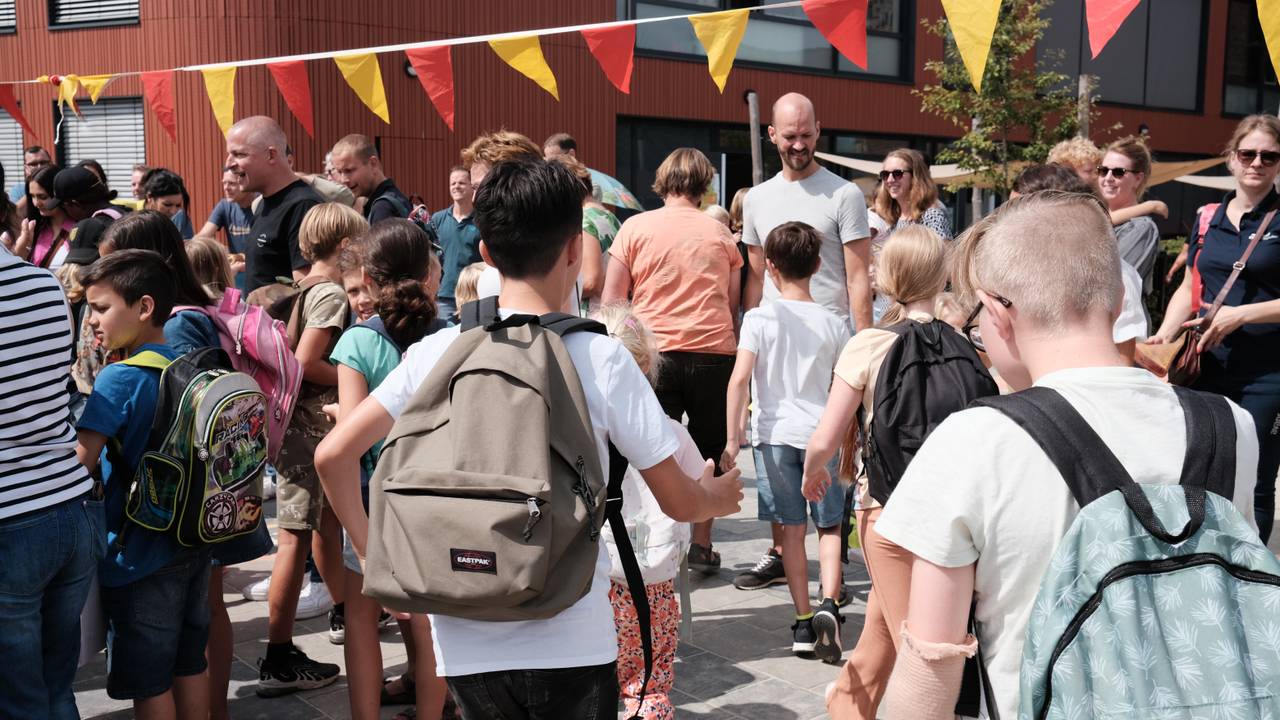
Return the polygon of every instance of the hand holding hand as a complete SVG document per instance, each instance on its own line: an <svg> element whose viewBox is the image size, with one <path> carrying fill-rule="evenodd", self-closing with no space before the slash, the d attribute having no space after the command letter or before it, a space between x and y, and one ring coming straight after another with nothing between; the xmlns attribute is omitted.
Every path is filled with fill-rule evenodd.
<svg viewBox="0 0 1280 720"><path fill-rule="evenodd" d="M727 471L736 468L736 462L740 441L734 438L729 438L727 442L720 458L720 467Z"/></svg>
<svg viewBox="0 0 1280 720"><path fill-rule="evenodd" d="M808 500L814 502L821 502L832 482L830 474L825 466L818 466L805 472L802 487L802 495Z"/></svg>

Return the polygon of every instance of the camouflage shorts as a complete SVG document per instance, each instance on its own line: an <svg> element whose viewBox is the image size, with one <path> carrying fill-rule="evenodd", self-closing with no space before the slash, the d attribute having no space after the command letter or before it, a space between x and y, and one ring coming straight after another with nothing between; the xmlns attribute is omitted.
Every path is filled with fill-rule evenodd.
<svg viewBox="0 0 1280 720"><path fill-rule="evenodd" d="M318 408L329 399L323 395L320 403L310 400L299 402L284 437L279 458L278 470L279 476L276 499L277 522L280 528L296 530L314 530L319 528L321 512L324 506L324 493L314 466L314 454L319 443L333 426Z"/></svg>

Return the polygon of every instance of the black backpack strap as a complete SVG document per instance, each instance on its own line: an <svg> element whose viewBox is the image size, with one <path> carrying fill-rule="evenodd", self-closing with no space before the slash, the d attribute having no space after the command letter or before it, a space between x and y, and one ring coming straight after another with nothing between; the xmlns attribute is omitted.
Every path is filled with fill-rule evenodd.
<svg viewBox="0 0 1280 720"><path fill-rule="evenodd" d="M1117 489L1121 491L1129 508L1152 536L1169 544L1180 543L1198 531L1204 519L1205 509L1204 485L1188 484L1185 490L1189 519L1185 527L1176 535L1165 530L1146 496L1124 467L1084 418L1057 391L1044 387L1034 387L1012 395L979 399L974 405L991 407L1006 415L1020 425L1044 451L1060 472L1081 508L1096 499Z"/></svg>
<svg viewBox="0 0 1280 720"><path fill-rule="evenodd" d="M459 315L461 322L461 331L465 332L477 327L485 327L495 323L502 322L498 311L497 296L489 296L464 304L459 310Z"/></svg>
<svg viewBox="0 0 1280 720"><path fill-rule="evenodd" d="M633 718L641 717L648 684L652 676L653 664L651 613L644 581L622 514L623 497L622 486L628 463L611 441L609 447L609 480L607 488L606 519L610 524L618 554L636 610L643 653L645 677L639 692L637 710Z"/></svg>
<svg viewBox="0 0 1280 720"><path fill-rule="evenodd" d="M375 315L357 325L357 326L372 330L394 346L403 354L406 350L406 348L401 347L389 333L384 323L379 316Z"/></svg>
<svg viewBox="0 0 1280 720"><path fill-rule="evenodd" d="M600 334L607 334L607 330L603 324L597 321L565 313L550 313L539 317L539 323L542 327L563 337L575 332L592 332Z"/></svg>
<svg viewBox="0 0 1280 720"><path fill-rule="evenodd" d="M1226 399L1218 395L1199 392L1179 386L1173 386L1186 417L1186 451L1180 483L1186 486L1198 485L1228 500L1233 500L1234 494L1237 432L1233 413Z"/></svg>

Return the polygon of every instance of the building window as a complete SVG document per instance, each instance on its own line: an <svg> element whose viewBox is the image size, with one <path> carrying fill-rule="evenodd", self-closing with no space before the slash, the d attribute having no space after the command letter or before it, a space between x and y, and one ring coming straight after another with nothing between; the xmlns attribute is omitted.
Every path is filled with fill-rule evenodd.
<svg viewBox="0 0 1280 720"><path fill-rule="evenodd" d="M0 0L0 34L8 34L16 32L16 0Z"/></svg>
<svg viewBox="0 0 1280 720"><path fill-rule="evenodd" d="M17 122L4 111L0 111L0 164L3 168L3 191L7 192L9 188L22 183L24 176L24 139L21 127Z"/></svg>
<svg viewBox="0 0 1280 720"><path fill-rule="evenodd" d="M1055 2L1045 10L1049 23L1036 54L1041 65L1067 75L1073 87L1079 74L1088 74L1099 79L1096 91L1102 102L1162 109L1196 111L1202 107L1202 96L1207 2L1203 0L1159 0L1158 10L1152 0L1141 0L1097 58L1091 59L1083 3Z"/></svg>
<svg viewBox="0 0 1280 720"><path fill-rule="evenodd" d="M69 167L82 160L94 159L102 165L107 175L109 186L118 192L120 197L132 196L131 179L133 166L145 162L143 103L141 98L103 98L95 106L86 102L80 105L84 118L80 120L71 113L62 118L61 140L58 149L58 162L64 167Z"/></svg>
<svg viewBox="0 0 1280 720"><path fill-rule="evenodd" d="M910 35L915 25L911 12L913 0L868 0L868 69L864 71L840 55L811 24L800 7L753 12L734 64L772 69L796 69L827 74L858 75L898 80L911 80ZM690 24L678 20L665 23L642 24L637 27L637 48L641 54L661 56L706 57ZM752 7L763 4L760 0L625 0L621 8L627 17L638 19Z"/></svg>
<svg viewBox="0 0 1280 720"><path fill-rule="evenodd" d="M49 24L51 29L134 24L139 23L139 0L49 0Z"/></svg>
<svg viewBox="0 0 1280 720"><path fill-rule="evenodd" d="M1280 89L1275 71L1270 62L1255 3L1251 1L1231 0L1229 6L1224 87L1224 114L1240 116L1261 112L1276 113L1280 102Z"/></svg>

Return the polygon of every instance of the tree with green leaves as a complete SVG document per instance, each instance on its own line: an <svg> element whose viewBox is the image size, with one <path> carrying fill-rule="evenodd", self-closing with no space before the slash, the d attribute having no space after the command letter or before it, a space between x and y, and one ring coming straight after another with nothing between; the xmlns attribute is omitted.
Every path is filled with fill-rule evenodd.
<svg viewBox="0 0 1280 720"><path fill-rule="evenodd" d="M982 185L1007 196L1021 163L1042 163L1054 144L1077 133L1076 101L1073 78L1038 65L1035 50L1049 21L1042 14L1052 0L1003 0L980 91L975 89L951 35L947 19L921 20L928 32L943 38L946 48L944 59L927 62L926 67L939 81L914 92L921 98L923 110L944 118L965 129L965 134L939 153L936 163L954 163L976 175L956 186ZM1054 65L1055 52L1041 54Z"/></svg>

